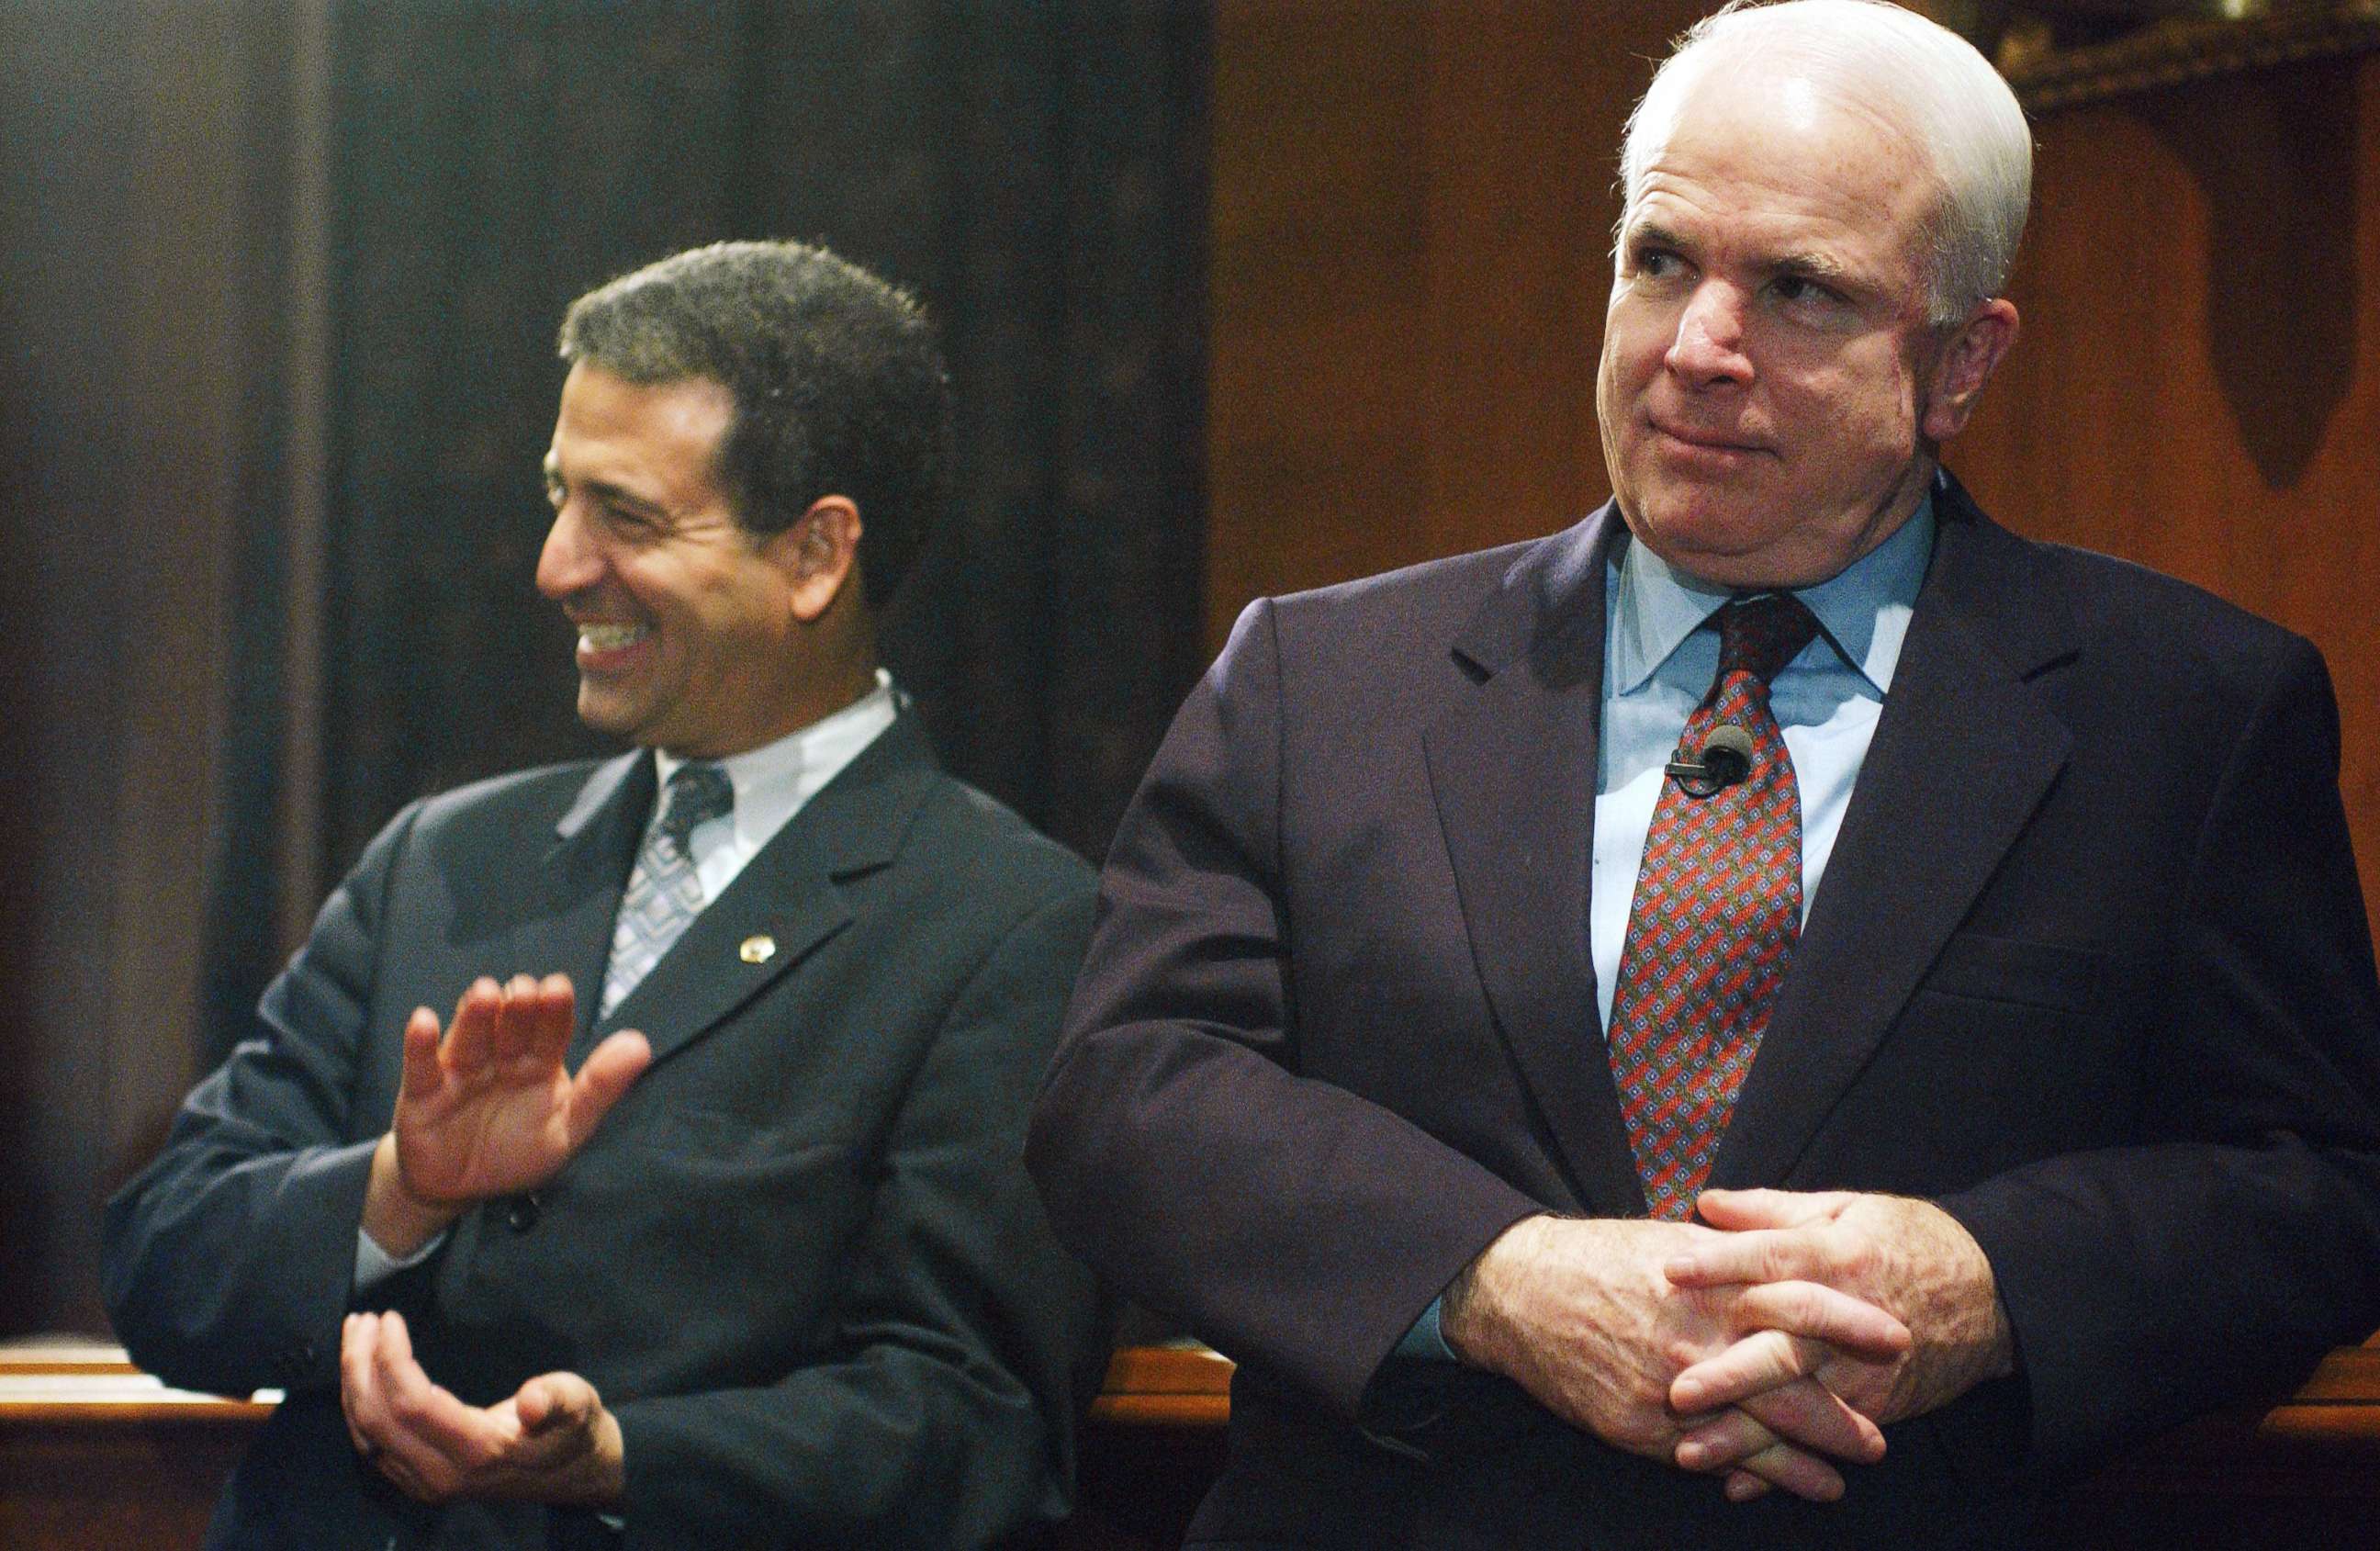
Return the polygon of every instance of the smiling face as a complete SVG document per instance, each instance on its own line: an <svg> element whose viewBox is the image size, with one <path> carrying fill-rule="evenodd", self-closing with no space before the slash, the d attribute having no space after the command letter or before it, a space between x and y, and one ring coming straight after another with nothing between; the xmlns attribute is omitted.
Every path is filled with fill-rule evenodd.
<svg viewBox="0 0 2380 1551"><path fill-rule="evenodd" d="M1955 433L2015 331L2015 311L2005 300L1983 303L1956 329L1928 322L1926 225L1940 196L1925 151L1886 120L1818 93L1805 79L1754 65L1714 67L1682 91L1669 123L1640 126L1647 151L1621 227L1597 384L1597 408L1609 479L1633 533L1666 561L1710 583L1741 588L1803 586L1831 576L1873 548L1912 513L1934 467L1934 445Z"/></svg>
<svg viewBox="0 0 2380 1551"><path fill-rule="evenodd" d="M716 477L716 454L735 414L729 391L706 378L640 385L582 361L569 371L545 468L555 515L537 569L537 586L577 625L578 715L590 727L687 757L719 757L759 746L812 720L800 632L800 527L766 538L743 528Z"/></svg>

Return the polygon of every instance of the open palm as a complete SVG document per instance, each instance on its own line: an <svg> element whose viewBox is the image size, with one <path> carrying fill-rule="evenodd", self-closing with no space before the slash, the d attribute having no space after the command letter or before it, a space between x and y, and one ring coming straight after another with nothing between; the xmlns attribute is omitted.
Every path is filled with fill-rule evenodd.
<svg viewBox="0 0 2380 1551"><path fill-rule="evenodd" d="M460 1203L533 1189L554 1175L649 1064L651 1051L643 1036L627 1030L613 1035L593 1051L574 1078L564 1066L575 1023L575 993L567 976L553 974L540 981L523 975L504 985L484 976L465 991L443 1036L434 1012L417 1008L405 1031L403 1077L394 1121L398 1164L407 1191L424 1202Z"/></svg>

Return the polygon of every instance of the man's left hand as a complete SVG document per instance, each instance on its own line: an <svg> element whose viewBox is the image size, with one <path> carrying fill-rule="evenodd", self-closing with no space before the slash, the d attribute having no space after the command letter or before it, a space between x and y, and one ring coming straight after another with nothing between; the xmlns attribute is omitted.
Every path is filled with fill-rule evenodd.
<svg viewBox="0 0 2380 1551"><path fill-rule="evenodd" d="M600 1508L617 1507L625 1491L621 1429L591 1385L573 1373L552 1373L531 1379L511 1398L489 1408L471 1407L431 1381L415 1359L401 1315L351 1314L345 1323L341 1351L342 1404L350 1436L359 1454L407 1495L432 1504L465 1498L506 1498Z"/></svg>
<svg viewBox="0 0 2380 1551"><path fill-rule="evenodd" d="M1925 1201L1879 1194L1706 1191L1697 1204L1702 1218L1727 1232L1680 1254L1662 1267L1668 1279L1681 1288L1802 1281L1822 1283L1883 1308L1906 1325L1914 1340L1907 1354L1889 1363L1849 1356L1833 1347L1775 1331L1758 1331L1680 1373L1670 1389L1672 1408L1686 1414L1723 1410L1809 1375L1879 1424L1932 1411L1980 1383L2013 1371L2013 1344L1990 1266L1972 1236L1951 1216ZM1732 1411L1681 1438L1678 1463L1702 1472L1727 1470L1762 1446L1763 1437ZM1767 1484L1730 1478L1731 1496L1755 1496Z"/></svg>

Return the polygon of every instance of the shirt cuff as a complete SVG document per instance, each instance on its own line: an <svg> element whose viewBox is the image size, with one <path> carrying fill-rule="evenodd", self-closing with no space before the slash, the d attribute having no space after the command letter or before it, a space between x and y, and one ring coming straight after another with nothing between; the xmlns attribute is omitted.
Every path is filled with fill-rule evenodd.
<svg viewBox="0 0 2380 1551"><path fill-rule="evenodd" d="M1399 1357L1452 1363L1460 1361L1443 1339L1440 1324L1442 1299L1434 1299L1397 1344L1393 1354Z"/></svg>
<svg viewBox="0 0 2380 1551"><path fill-rule="evenodd" d="M419 1264L431 1256L444 1242L450 1230L443 1230L402 1258L391 1256L366 1231L358 1228L353 1285L357 1293L366 1291L396 1273ZM1432 1315L1432 1331L1437 1328Z"/></svg>

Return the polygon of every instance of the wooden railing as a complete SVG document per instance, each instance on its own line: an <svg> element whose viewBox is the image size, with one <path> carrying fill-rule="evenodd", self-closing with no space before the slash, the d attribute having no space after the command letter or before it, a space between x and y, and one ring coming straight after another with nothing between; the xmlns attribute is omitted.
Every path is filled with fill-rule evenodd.
<svg viewBox="0 0 2380 1551"><path fill-rule="evenodd" d="M0 1349L0 1551L196 1545L221 1482L273 1405L270 1395L240 1400L171 1390L130 1366L118 1348L91 1346ZM2367 1545L2380 1521L2380 1336L2370 1344L2335 1351L2289 1400L2263 1413L2208 1419L2119 1461L2061 1505L2051 1543L2080 1547L2153 1546L2161 1551L2289 1544ZM1118 1351L1090 1415L1084 1446L1083 1512L1055 1538L1062 1551L1150 1551L1172 1544L1220 1460L1232 1364L1207 1350L1135 1347Z"/></svg>

